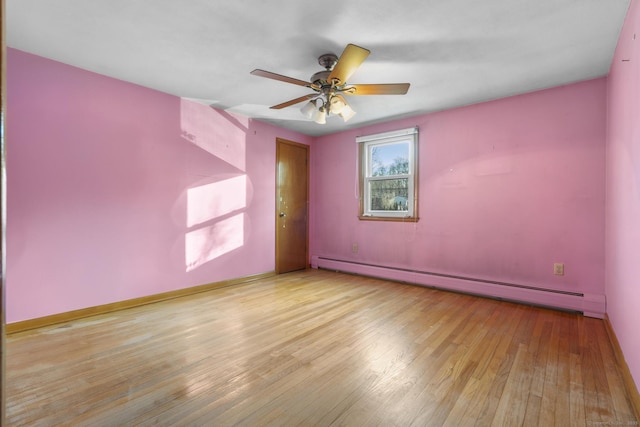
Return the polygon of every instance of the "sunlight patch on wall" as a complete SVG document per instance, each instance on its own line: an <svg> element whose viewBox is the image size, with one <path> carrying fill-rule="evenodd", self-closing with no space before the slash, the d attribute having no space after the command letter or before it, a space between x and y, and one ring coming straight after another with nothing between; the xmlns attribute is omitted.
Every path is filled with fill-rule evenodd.
<svg viewBox="0 0 640 427"><path fill-rule="evenodd" d="M238 116L211 106L183 98L181 102L181 137L204 151L191 150L195 153L188 169L194 177L205 177L203 181L195 182L186 192L186 209L185 260L187 272L192 271L210 262L243 246L245 242L246 212L252 196L252 188L250 180L246 174L246 153L247 135L249 119ZM228 165L237 170L233 172L221 174L220 168L230 172Z"/></svg>
<svg viewBox="0 0 640 427"><path fill-rule="evenodd" d="M187 226L191 227L245 208L247 203L247 179L246 175L238 176L194 187L187 190Z"/></svg>
<svg viewBox="0 0 640 427"><path fill-rule="evenodd" d="M238 118L220 110L192 101L182 98L181 103L181 136L190 142L242 171L246 171L246 138L247 124L240 122Z"/></svg>
<svg viewBox="0 0 640 427"><path fill-rule="evenodd" d="M240 213L209 226L203 227L186 233L185 238L185 259L187 272L191 271L206 263L243 246L244 242L244 235L245 213Z"/></svg>

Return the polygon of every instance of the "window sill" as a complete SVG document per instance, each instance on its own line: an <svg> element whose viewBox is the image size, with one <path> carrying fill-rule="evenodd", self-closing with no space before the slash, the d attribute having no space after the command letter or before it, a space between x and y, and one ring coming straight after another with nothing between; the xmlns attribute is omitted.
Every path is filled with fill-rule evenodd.
<svg viewBox="0 0 640 427"><path fill-rule="evenodd" d="M363 216L361 215L357 217L361 220L370 221L379 221L402 222L418 222L419 218L417 217L392 217L370 216Z"/></svg>

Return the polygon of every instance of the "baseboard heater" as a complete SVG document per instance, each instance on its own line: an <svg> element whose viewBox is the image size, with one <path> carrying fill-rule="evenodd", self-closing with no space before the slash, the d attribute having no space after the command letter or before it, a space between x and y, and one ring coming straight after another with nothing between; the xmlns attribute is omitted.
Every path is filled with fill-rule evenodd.
<svg viewBox="0 0 640 427"><path fill-rule="evenodd" d="M482 279L402 268L383 266L318 256L311 256L311 268L317 268L362 275L419 285L429 287L466 293L560 309L580 312L589 317L604 318L605 312L605 296L601 294L589 294L549 289L539 287Z"/></svg>

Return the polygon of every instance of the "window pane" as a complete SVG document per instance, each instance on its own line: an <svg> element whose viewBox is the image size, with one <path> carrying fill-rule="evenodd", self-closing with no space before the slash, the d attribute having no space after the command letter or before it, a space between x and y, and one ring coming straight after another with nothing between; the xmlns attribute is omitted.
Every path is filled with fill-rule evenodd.
<svg viewBox="0 0 640 427"><path fill-rule="evenodd" d="M371 210L380 211L408 211L408 178L402 178L400 179L389 179L370 181L370 192Z"/></svg>
<svg viewBox="0 0 640 427"><path fill-rule="evenodd" d="M371 147L371 176L390 176L409 173L409 141L400 143L373 145Z"/></svg>

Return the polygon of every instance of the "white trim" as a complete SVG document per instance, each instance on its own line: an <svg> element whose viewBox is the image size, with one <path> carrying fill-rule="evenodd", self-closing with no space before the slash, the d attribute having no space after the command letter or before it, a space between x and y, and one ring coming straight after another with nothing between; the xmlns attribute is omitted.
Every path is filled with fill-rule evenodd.
<svg viewBox="0 0 640 427"><path fill-rule="evenodd" d="M409 128L366 136L357 137L356 139L360 145L359 150L361 154L359 156L360 168L359 172L362 182L362 212L359 213L362 217L381 218L416 218L416 200L415 196L416 176L418 169L418 160L417 156L419 139L418 134L420 128L416 127ZM371 176L370 147L390 145L397 143L408 143L409 147L408 155L409 169L409 174L374 177ZM406 179L408 184L407 187L407 210L396 211L390 210L373 210L371 204L371 198L370 187L372 182L390 180L392 179Z"/></svg>
<svg viewBox="0 0 640 427"><path fill-rule="evenodd" d="M383 139L391 138L416 134L418 133L418 126L415 127L393 131L363 136L356 137L356 141L357 143L373 141Z"/></svg>

